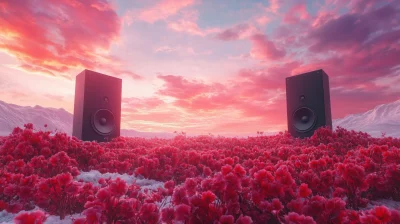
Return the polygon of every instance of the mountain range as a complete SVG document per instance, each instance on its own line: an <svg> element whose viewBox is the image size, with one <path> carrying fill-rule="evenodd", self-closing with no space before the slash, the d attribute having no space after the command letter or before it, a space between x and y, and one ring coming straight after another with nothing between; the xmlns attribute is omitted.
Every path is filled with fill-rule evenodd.
<svg viewBox="0 0 400 224"><path fill-rule="evenodd" d="M72 135L73 114L61 108L60 109L43 107L37 105L33 107L29 106L21 106L0 101L0 136L5 136L10 134L15 127L22 127L27 123L32 123L35 129L42 130L53 130L66 133ZM400 138L400 99L391 103L379 105L372 109L363 113L353 114L347 116L343 118L333 120L333 127L341 126L346 129L366 132L375 137L380 137L382 133L393 137ZM176 135L174 133L160 132L144 132L128 129L121 129L121 136L130 137L138 137L151 138L155 137L162 138L172 138ZM266 133L263 135L271 135L277 133ZM43 126L47 124L46 128Z"/></svg>

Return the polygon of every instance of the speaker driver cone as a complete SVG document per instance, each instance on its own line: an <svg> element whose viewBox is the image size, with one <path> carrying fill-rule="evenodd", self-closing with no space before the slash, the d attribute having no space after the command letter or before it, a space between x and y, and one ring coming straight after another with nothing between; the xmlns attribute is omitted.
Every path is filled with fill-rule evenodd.
<svg viewBox="0 0 400 224"><path fill-rule="evenodd" d="M315 126L316 122L316 118L315 114L312 109L305 107L304 107L297 109L293 114L293 124L296 130L300 132L306 132L313 128Z"/></svg>
<svg viewBox="0 0 400 224"><path fill-rule="evenodd" d="M92 117L92 126L96 132L102 135L106 135L111 133L114 130L115 126L115 119L113 114L111 111L104 109L100 109L99 111L98 109Z"/></svg>

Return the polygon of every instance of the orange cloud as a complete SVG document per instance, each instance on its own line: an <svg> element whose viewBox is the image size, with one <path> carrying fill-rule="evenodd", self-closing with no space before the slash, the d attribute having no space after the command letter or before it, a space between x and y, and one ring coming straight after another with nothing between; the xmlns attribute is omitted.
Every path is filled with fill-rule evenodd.
<svg viewBox="0 0 400 224"><path fill-rule="evenodd" d="M26 1L6 1L1 3L0 12L0 50L5 51L18 58L22 65L19 67L30 72L38 72L52 76L67 72L70 68L84 68L93 69L100 68L118 75L125 73L134 77L130 72L115 68L114 65L120 63L108 57L106 52L110 47L112 42L118 39L120 27L120 20L110 4L102 0L82 1L74 1L64 0L56 1L44 0L38 1L28 0ZM40 11L36 4L40 3ZM99 23L99 21L108 21L105 23Z"/></svg>

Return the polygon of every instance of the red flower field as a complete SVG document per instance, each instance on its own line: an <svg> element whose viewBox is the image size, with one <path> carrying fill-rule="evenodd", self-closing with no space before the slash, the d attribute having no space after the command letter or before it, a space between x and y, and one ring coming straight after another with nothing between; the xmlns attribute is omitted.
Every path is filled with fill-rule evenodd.
<svg viewBox="0 0 400 224"><path fill-rule="evenodd" d="M126 223L213 223L217 224L282 223L400 223L399 203L400 199L400 139L388 137L374 138L365 133L350 131L340 128L333 131L323 128L318 129L310 139L294 139L287 132L272 136L264 136L244 138L232 138L205 136L189 137L180 134L173 139L118 138L106 143L84 142L63 133L53 135L49 132L36 131L31 124L26 124L24 129L16 128L9 136L0 138L0 213L17 214L12 220L16 223L46 223L48 216L58 216L62 220L75 214L80 216L71 220L74 224L93 223L121 224ZM97 171L101 173L118 173L163 182L163 187L155 189L144 189L135 182L130 184L119 178L100 178L96 184L79 179L80 172Z"/></svg>

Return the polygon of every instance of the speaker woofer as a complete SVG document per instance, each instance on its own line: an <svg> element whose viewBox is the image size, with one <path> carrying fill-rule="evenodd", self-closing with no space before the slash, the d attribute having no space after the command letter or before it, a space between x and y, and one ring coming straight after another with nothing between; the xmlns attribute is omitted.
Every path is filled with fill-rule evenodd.
<svg viewBox="0 0 400 224"><path fill-rule="evenodd" d="M317 120L314 111L309 108L305 107L302 107L298 109L293 113L293 125L297 131L302 132L306 132L312 129L315 125Z"/></svg>
<svg viewBox="0 0 400 224"><path fill-rule="evenodd" d="M100 109L99 111L98 109L92 117L92 126L93 128L98 134L103 135L107 135L111 133L115 128L115 120L114 116L112 112L106 109Z"/></svg>

